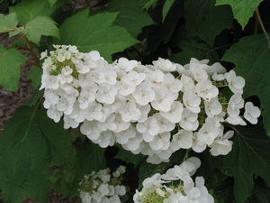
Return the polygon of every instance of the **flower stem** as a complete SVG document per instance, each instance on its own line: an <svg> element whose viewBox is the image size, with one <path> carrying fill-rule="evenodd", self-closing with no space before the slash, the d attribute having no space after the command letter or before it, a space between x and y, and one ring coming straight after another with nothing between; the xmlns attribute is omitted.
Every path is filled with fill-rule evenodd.
<svg viewBox="0 0 270 203"><path fill-rule="evenodd" d="M268 46L270 50L270 38L268 33L263 23L260 13L258 7L256 10L256 14L258 21L265 36L268 43Z"/></svg>

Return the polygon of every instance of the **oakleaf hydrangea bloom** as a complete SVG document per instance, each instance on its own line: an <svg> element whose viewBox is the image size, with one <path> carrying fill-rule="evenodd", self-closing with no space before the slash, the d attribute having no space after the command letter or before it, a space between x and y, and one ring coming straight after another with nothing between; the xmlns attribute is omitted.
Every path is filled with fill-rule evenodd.
<svg viewBox="0 0 270 203"><path fill-rule="evenodd" d="M199 159L195 157L189 158L180 165L177 165L172 168L168 169L165 174L161 174L157 173L143 181L143 188L139 191L137 190L133 198L134 203L215 203L213 198L205 186L204 179L203 177L196 177L194 181L191 177L196 171L199 168L201 163Z"/></svg>
<svg viewBox="0 0 270 203"><path fill-rule="evenodd" d="M148 156L147 161L156 164L167 161L174 152L181 149L190 149L199 153L209 148L212 156L225 155L231 151L233 142L229 141L235 132L227 128L223 124L239 125L256 124L261 113L259 108L255 106L250 102L245 103L242 96L245 81L241 76L237 76L234 70L228 72L219 62L209 65L207 60L200 61L192 58L189 64L183 66L161 58L149 65L143 65L138 61L121 58L110 64L96 51L85 53L79 52L75 46L55 45L55 50L42 53L43 66L42 85L40 89L44 89L44 106L47 110L47 115L57 123L63 118L65 128L80 128L81 133L85 135L93 142L104 148L119 144L125 149L135 154L141 153Z"/></svg>
<svg viewBox="0 0 270 203"><path fill-rule="evenodd" d="M126 193L126 188L125 186L121 184L123 173L124 175L126 168L123 166L121 166L115 170L112 174L110 170L111 169L107 169L101 170L97 172L93 172L89 175L85 175L83 179L79 184L79 188L80 196L82 203L121 203L121 199Z"/></svg>

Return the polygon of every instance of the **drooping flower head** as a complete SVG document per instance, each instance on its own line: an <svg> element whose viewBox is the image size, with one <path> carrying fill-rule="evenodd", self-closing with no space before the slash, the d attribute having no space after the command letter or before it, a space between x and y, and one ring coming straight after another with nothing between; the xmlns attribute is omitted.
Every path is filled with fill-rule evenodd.
<svg viewBox="0 0 270 203"><path fill-rule="evenodd" d="M257 124L261 111L250 102L245 103L242 96L245 80L232 70L228 72L219 62L208 66L208 60L201 60L191 59L190 63L183 66L165 59L160 58L149 65L143 65L138 61L121 58L110 64L96 51L85 53L79 52L75 46L55 46L55 51L46 52L42 54L43 61L42 89L44 89L44 106L47 110L48 116L58 123L63 117L65 128L80 128L81 133L85 135L93 142L104 148L119 144L125 149L135 154L141 153L148 156L147 161L156 164L167 161L174 152L181 149L191 149L199 154L209 147L212 156L225 155L231 152L233 131L224 127L224 123L235 125Z"/></svg>

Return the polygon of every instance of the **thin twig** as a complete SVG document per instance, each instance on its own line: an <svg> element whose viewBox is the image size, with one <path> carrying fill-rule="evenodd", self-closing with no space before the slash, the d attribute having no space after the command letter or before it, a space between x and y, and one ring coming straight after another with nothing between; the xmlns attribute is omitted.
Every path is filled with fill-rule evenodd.
<svg viewBox="0 0 270 203"><path fill-rule="evenodd" d="M270 38L268 33L265 27L261 18L261 17L258 7L256 10L256 14L258 21L265 36L268 43L268 46L270 50Z"/></svg>
<svg viewBox="0 0 270 203"><path fill-rule="evenodd" d="M189 156L189 149L187 149L185 155L183 159L183 163Z"/></svg>
<svg viewBox="0 0 270 203"><path fill-rule="evenodd" d="M21 34L17 36L17 39L20 39L24 41L26 45L26 47L25 47L31 54L34 60L36 65L40 64L38 63L40 62L38 53L35 52L35 48L32 42L28 40L28 39L25 35Z"/></svg>

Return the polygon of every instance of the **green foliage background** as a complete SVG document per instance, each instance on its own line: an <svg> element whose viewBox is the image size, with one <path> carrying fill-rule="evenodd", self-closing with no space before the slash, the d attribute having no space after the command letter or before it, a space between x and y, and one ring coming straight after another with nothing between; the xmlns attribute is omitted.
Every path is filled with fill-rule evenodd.
<svg viewBox="0 0 270 203"><path fill-rule="evenodd" d="M36 60L28 76L33 85L33 98L17 111L13 118L5 123L4 131L0 136L0 184L1 198L8 203L20 203L27 199L37 202L48 202L48 196L53 191L58 192L67 197L78 196L78 183L85 174L108 167L114 168L120 163L126 165L133 176L126 180L133 191L139 186L144 178L156 172L162 172L172 165L180 163L187 154L192 155L192 152L180 151L174 154L169 163L157 165L147 164L143 155L136 156L119 148L115 147L104 150L91 143L76 130L63 130L62 123L56 124L48 118L42 107L42 97L38 90L40 83L41 65L38 59L41 51L52 48L52 44L69 44L76 45L82 51L98 50L107 60L112 61L122 56L148 63L161 56L183 64L189 61L191 57L202 59L208 58L211 64L220 60L227 69L235 69L237 73L246 79L245 97L261 106L262 116L259 126L243 128L236 127L237 134L234 138L233 151L225 157L211 157L207 151L198 155L202 160L203 166L197 173L204 176L208 187L218 203L266 203L270 202L270 100L270 53L268 35L270 28L270 0L123 0L87 0L83 1L53 0L1 0L0 5L0 34L11 39L12 44L8 46L0 45L0 85L7 91L17 91L22 66L26 63L27 56L20 50L25 49L29 50Z"/></svg>

